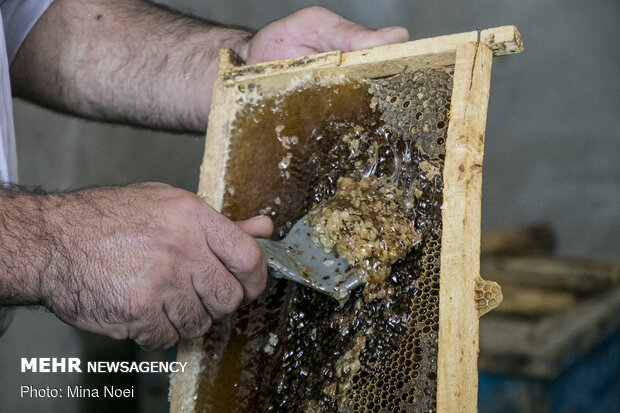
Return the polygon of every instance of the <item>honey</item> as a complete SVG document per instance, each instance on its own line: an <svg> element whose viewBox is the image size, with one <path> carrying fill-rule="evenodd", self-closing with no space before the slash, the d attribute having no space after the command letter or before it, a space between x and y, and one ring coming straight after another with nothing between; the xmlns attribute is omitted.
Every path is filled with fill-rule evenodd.
<svg viewBox="0 0 620 413"><path fill-rule="evenodd" d="M335 196L340 178L384 180L399 190L399 207L416 233L417 246L395 261L383 281L354 291L342 308L338 302L311 289L287 281L270 278L265 292L254 302L242 308L228 320L215 326L206 343L196 402L197 412L308 411L317 412L350 411L429 412L435 410L436 391L442 189L443 185L443 156L449 118L452 74L448 68L437 68L404 73L380 79L307 79L282 93L261 95L259 86L238 91L237 109L230 124L230 158L227 163L226 186L222 212L233 219L244 219L261 212L271 215L275 224L274 238L284 237L291 226L314 206ZM259 98L247 99L243 96L251 89Z"/></svg>
<svg viewBox="0 0 620 413"><path fill-rule="evenodd" d="M350 157L350 148L340 137L347 135L358 138L366 135L364 131L376 130L380 122L379 115L370 108L370 96L364 84L329 84L296 89L284 95L266 97L253 104L242 106L231 126L232 135L230 152L240 155L229 160L226 173L228 190L223 199L223 212L234 219L246 219L260 211L274 219L275 237L281 239L297 220L303 216L310 206L334 194L338 177L355 171L355 158ZM249 141L276 142L269 145L252 145L252 151L242 149ZM259 186L244 186L249 172L252 176L252 181L264 183ZM372 136L375 140L381 136Z"/></svg>

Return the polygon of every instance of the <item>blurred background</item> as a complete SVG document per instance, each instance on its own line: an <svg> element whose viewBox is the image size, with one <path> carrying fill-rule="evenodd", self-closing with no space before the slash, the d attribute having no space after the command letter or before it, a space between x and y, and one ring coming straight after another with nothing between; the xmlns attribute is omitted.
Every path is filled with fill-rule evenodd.
<svg viewBox="0 0 620 413"><path fill-rule="evenodd" d="M496 328L481 326L481 364L485 353L493 353L480 377L480 411L620 411L620 341L614 319L620 319L620 308L609 294L617 285L614 267L603 264L620 260L620 47L616 44L620 34L620 2L613 0L555 0L541 1L474 0L470 1L368 0L315 1L289 0L229 0L224 2L203 0L168 0L161 3L212 20L257 28L308 5L321 5L368 27L404 25L415 39L512 24L520 29L526 50L521 54L494 59L487 125L483 185L482 230L536 226L549 243L534 255L552 256L562 263L554 274L580 269L572 278L600 276L595 287L571 293L570 300L546 310L514 310L513 318L531 340L523 346L537 349L536 354L515 354L516 350L501 347L503 342L518 340L497 334ZM54 113L16 98L14 106L21 183L55 190L156 180L196 192L204 142L204 136L178 135L90 122ZM10 412L122 411L167 412L167 382L165 377L120 375L94 378L76 374L20 374L19 357L80 357L85 360L173 359L174 352L145 354L128 342L119 342L77 331L39 309L19 309L11 328L0 340L0 410ZM106 384L135 385L139 392L135 400L117 405L97 405L97 400L61 399L19 400L16 384L47 385L83 384L94 379ZM565 342L532 338L553 326L571 328L580 323L585 326ZM563 310L583 302L599 304L597 318L578 319L586 310L558 319ZM552 367L516 370L515 365L544 365L547 356L555 360ZM493 257L491 268L505 270L508 265L501 254ZM541 267L526 261L534 278ZM548 303L545 294L533 297L534 303ZM594 322L603 330L589 331ZM539 293L549 286L534 286ZM565 258L578 259L566 265Z"/></svg>

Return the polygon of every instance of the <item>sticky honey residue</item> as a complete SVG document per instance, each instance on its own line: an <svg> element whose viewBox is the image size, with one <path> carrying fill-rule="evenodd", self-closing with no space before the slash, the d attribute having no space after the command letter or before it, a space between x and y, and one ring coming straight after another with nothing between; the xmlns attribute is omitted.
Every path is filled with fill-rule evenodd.
<svg viewBox="0 0 620 413"><path fill-rule="evenodd" d="M326 385L323 391L332 400L337 403L339 411L346 410L346 405L347 399L342 397L352 384L352 379L362 366L359 358L361 353L365 347L366 339L365 334L358 334L355 339L355 343L352 348L347 351L344 355L337 360L335 364L337 380Z"/></svg>
<svg viewBox="0 0 620 413"><path fill-rule="evenodd" d="M390 273L392 264L401 259L420 241L421 237L406 213L406 202L402 192L385 177L371 176L358 180L348 177L338 178L335 195L327 200L317 205L310 211L308 219L314 231L312 235L314 242L328 252L334 251L356 269L361 279L374 284L382 282Z"/></svg>

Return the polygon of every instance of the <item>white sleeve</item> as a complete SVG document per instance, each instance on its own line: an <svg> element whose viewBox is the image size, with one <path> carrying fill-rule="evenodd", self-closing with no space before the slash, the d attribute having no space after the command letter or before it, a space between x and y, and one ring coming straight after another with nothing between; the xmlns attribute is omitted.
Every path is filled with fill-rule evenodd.
<svg viewBox="0 0 620 413"><path fill-rule="evenodd" d="M53 0L0 0L0 8L2 19L1 30L4 25L4 33L0 33L0 41L5 40L6 44L6 56L10 65L27 35L32 28ZM8 169L13 171L2 174L7 182L17 178L16 156L15 151L11 102L10 85L8 81L8 68L6 64L4 53L4 47L0 47L0 55L1 59L0 66L0 91L0 164L4 164L3 170ZM10 307L0 307L0 337L8 327L12 319L12 312ZM5 158L13 158L12 169L8 167Z"/></svg>
<svg viewBox="0 0 620 413"><path fill-rule="evenodd" d="M41 16L47 9L53 0L0 0L0 9L2 13L8 59L10 66L21 45L29 32Z"/></svg>

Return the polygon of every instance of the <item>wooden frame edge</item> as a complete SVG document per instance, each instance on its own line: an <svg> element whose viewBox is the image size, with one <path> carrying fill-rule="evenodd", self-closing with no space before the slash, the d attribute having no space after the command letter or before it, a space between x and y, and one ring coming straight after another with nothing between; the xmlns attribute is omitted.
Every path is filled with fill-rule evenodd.
<svg viewBox="0 0 620 413"><path fill-rule="evenodd" d="M191 340L180 340L178 347L177 362L186 363L184 371L171 374L170 379L169 397L170 403L170 412L195 412L195 401L194 394L196 394L198 387L198 374L201 369L202 355L202 349L204 342L204 337Z"/></svg>
<svg viewBox="0 0 620 413"><path fill-rule="evenodd" d="M229 49L221 49L219 56L219 70L214 85L212 102L218 102L217 106L212 104L209 118L205 144L205 148L210 148L209 152L205 151L200 169L198 195L206 201L215 209L220 211L222 204L222 199L225 191L223 178L225 173L226 162L228 158L228 148L229 140L220 138L226 136L233 110L233 103L225 85L224 78L234 67L235 54Z"/></svg>
<svg viewBox="0 0 620 413"><path fill-rule="evenodd" d="M475 412L477 408L478 373L477 368L478 342L478 314L474 297L474 293L479 275L482 167L483 149L493 52L485 43L467 43L457 47L451 113L446 144L442 220L443 224L442 239L439 314L439 328L437 400L437 411L441 413L462 412Z"/></svg>
<svg viewBox="0 0 620 413"><path fill-rule="evenodd" d="M520 34L516 27L511 25L423 39L401 43L343 53L336 51L290 59L286 59L249 66L232 67L229 73L224 76L224 83L229 84L272 76L276 73L285 72L289 74L306 70L333 67L344 68L377 61L397 59L405 56L410 57L414 56L453 53L461 44L477 42L486 44L492 51L494 56L518 53L524 49Z"/></svg>

